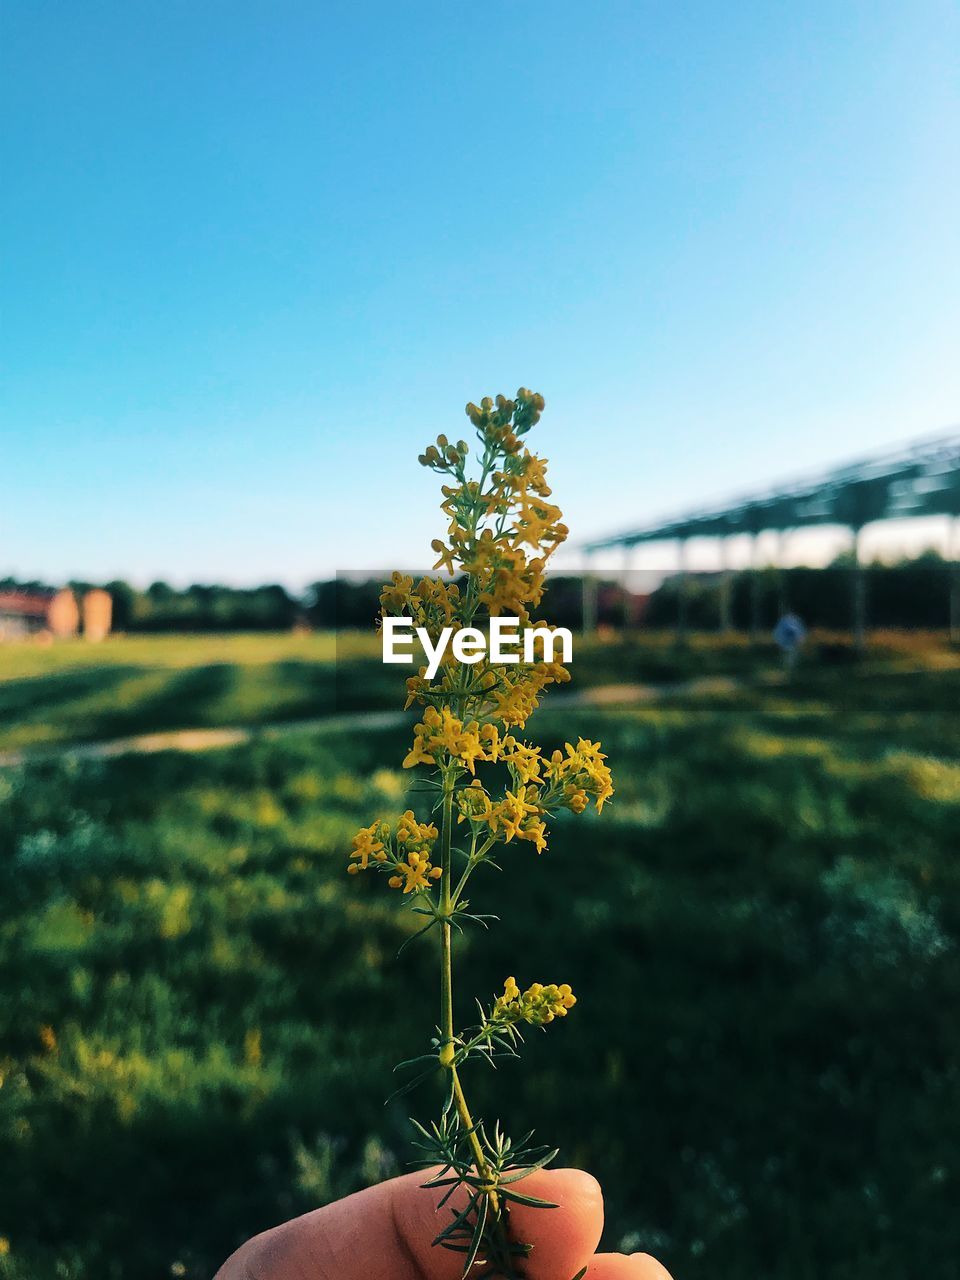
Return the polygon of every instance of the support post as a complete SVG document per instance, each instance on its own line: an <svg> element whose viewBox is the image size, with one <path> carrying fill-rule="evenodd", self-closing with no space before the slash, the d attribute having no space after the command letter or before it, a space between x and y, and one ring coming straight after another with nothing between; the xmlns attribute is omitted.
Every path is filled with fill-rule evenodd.
<svg viewBox="0 0 960 1280"><path fill-rule="evenodd" d="M623 552L623 563L621 587L622 593L622 622L623 634L625 639L629 633L632 620L630 582L630 569L632 548L624 543Z"/></svg>
<svg viewBox="0 0 960 1280"><path fill-rule="evenodd" d="M861 551L861 540L862 526L854 526L852 530L853 542L852 613L852 623L853 641L856 651L861 654L865 651L866 644L867 622L866 582Z"/></svg>
<svg viewBox="0 0 960 1280"><path fill-rule="evenodd" d="M949 609L950 639L952 645L960 648L960 516L955 516L951 522L952 546L949 553L950 559L950 605Z"/></svg>
<svg viewBox="0 0 960 1280"><path fill-rule="evenodd" d="M582 616L582 632L584 637L589 638L595 635L597 628L597 581L591 565L591 557L585 553L584 566L581 576Z"/></svg>
<svg viewBox="0 0 960 1280"><path fill-rule="evenodd" d="M781 618L789 612L790 606L789 593L784 564L788 530L782 529L777 531L776 558L778 606L778 613Z"/></svg>
<svg viewBox="0 0 960 1280"><path fill-rule="evenodd" d="M755 531L751 535L750 556L750 599L749 638L751 645L756 645L759 638L761 618L760 579L758 564L759 538Z"/></svg>
<svg viewBox="0 0 960 1280"><path fill-rule="evenodd" d="M721 576L719 594L719 628L721 633L728 634L732 631L732 574L729 562L729 547L727 538L721 538Z"/></svg>
<svg viewBox="0 0 960 1280"><path fill-rule="evenodd" d="M678 647L683 647L687 644L688 636L688 618L689 592L687 541L685 537L678 540L679 566L676 627L675 640Z"/></svg>

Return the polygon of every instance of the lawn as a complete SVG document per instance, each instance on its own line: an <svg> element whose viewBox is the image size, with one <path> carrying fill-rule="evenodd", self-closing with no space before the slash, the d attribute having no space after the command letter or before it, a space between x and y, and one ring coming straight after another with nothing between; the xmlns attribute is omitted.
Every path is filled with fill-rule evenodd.
<svg viewBox="0 0 960 1280"><path fill-rule="evenodd" d="M524 1060L493 1075L475 1067L468 1083L481 1112L562 1146L562 1159L594 1170L607 1188L607 1246L655 1251L681 1280L953 1279L960 1242L956 1204L960 1154L960 904L956 838L960 813L960 673L946 661L911 670L889 654L877 670L817 667L789 687L764 678L683 689L635 707L554 705L530 725L546 744L578 731L604 739L619 789L607 816L558 822L546 854L512 846L474 905L502 912L503 925L463 941L459 1002L467 1017L472 993L492 995L506 976L571 982L581 999L568 1020L529 1038ZM401 1167L410 1156L408 1114L432 1115L431 1088L384 1107L393 1062L420 1052L435 1020L434 961L426 945L395 954L413 924L384 885L344 875L348 840L358 824L405 807L409 776L398 769L407 731L305 732L194 757L173 753L98 762L48 761L0 772L0 1067L4 1192L0 1200L1 1274L19 1280L155 1280L175 1274L206 1279L241 1237ZM626 653L607 647L597 682L634 675ZM259 665L283 663L306 637Z"/></svg>
<svg viewBox="0 0 960 1280"><path fill-rule="evenodd" d="M256 724L317 716L333 708L336 641L328 632L197 636L117 636L99 645L67 641L45 648L27 644L0 646L0 749L35 748L181 728Z"/></svg>
<svg viewBox="0 0 960 1280"><path fill-rule="evenodd" d="M265 634L116 636L99 645L68 641L45 648L30 644L0 645L0 751L47 751L72 744L184 729L255 726L319 718L334 713L395 707L402 698L402 684L411 669L381 664L378 638L371 633ZM744 638L695 635L686 647L678 648L671 633L644 632L624 641L614 636L575 642L575 689L635 682L662 686L718 674L750 682L775 676L779 669L778 655L770 643L752 646ZM956 668L960 657L939 635L878 634L868 661L857 664L858 671ZM825 634L815 637L807 662L812 671L832 672L855 665L846 638Z"/></svg>

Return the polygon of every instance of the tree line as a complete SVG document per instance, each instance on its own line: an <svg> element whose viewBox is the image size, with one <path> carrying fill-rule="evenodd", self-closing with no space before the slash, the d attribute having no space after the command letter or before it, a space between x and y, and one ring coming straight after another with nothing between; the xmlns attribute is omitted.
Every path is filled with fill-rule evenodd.
<svg viewBox="0 0 960 1280"><path fill-rule="evenodd" d="M596 585L596 621L618 629L626 621L654 628L674 627L681 608L691 629L716 629L724 615L723 593L727 593L726 615L734 628L771 627L786 609L797 612L808 626L843 629L850 623L852 579L856 570L847 557L839 557L830 567L744 570L730 574L700 573L667 576L650 594L634 592L618 575L599 575ZM370 629L376 625L381 585L380 577L363 580L341 578L315 582L300 594L276 583L244 588L217 584L196 584L179 589L159 580L142 590L122 580L99 583L76 581L67 584L79 595L97 585L109 591L113 602L113 630L123 632L283 631L299 625L319 629ZM957 567L933 551L893 565L874 563L862 567L871 623L875 626L937 628L948 627L951 584L956 582ZM556 625L582 628L584 595L579 575L554 574L549 579L540 614ZM0 590L49 591L48 583L0 579Z"/></svg>

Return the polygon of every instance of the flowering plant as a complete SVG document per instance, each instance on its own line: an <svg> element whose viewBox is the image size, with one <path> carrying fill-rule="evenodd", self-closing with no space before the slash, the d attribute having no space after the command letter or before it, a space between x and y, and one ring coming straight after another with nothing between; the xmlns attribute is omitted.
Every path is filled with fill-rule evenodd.
<svg viewBox="0 0 960 1280"><path fill-rule="evenodd" d="M480 1008L477 1024L458 1031L453 1018L453 934L494 918L471 913L465 891L479 867L495 868L494 851L515 841L531 843L539 855L547 847L547 819L560 808L580 815L592 800L599 812L614 790L600 744L583 739L549 755L518 737L547 686L570 679L561 663L548 660L497 665L486 657L470 666L457 662L448 651L432 681L424 668L408 681L407 705L424 707L403 767L430 769L424 784L434 793L433 820L420 821L411 809L394 822L375 821L354 836L348 871L381 871L425 922L409 941L436 930L440 940L440 1021L427 1053L401 1066L418 1069L401 1093L440 1070L445 1082L445 1099L439 1119L427 1126L417 1124L424 1166L440 1165L425 1185L445 1189L440 1205L451 1201L450 1218L433 1243L464 1253L463 1274L520 1278L519 1264L532 1247L511 1238L508 1217L513 1203L553 1207L522 1192L524 1176L548 1163L557 1152L512 1142L499 1128L472 1118L460 1076L467 1061L516 1054L523 1025L542 1027L567 1014L577 1001L569 985L533 983L522 990L512 975L506 979L502 994ZM542 597L547 559L568 534L558 508L550 503L545 461L525 448L523 439L540 418L544 398L521 387L513 401L502 396L466 406L479 442L479 475L467 478L468 443L440 436L420 457L421 464L444 476L442 509L449 521L446 539L433 541L437 568L449 575L419 581L395 572L381 594L382 617L407 616L433 639L446 627L467 628L484 619L510 613L526 624ZM509 781L500 793L478 773L478 767L500 764Z"/></svg>

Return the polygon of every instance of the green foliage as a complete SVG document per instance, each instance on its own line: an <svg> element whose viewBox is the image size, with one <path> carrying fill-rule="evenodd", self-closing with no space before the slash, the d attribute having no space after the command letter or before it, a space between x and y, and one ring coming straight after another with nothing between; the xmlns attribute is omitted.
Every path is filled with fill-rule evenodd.
<svg viewBox="0 0 960 1280"><path fill-rule="evenodd" d="M729 583L731 624L746 632L754 616L759 627L770 631L786 608L798 613L808 626L848 630L852 619L855 570L851 556L841 556L829 568L793 567L781 570L772 567L735 572ZM951 584L956 581L958 567L931 552L897 564L870 563L862 567L869 619L872 626L943 629L949 626ZM688 624L694 628L715 629L722 615L722 576L718 573L698 573L682 578L669 576L653 594L644 613L644 625L667 628L675 623L680 608L679 597L683 593Z"/></svg>
<svg viewBox="0 0 960 1280"><path fill-rule="evenodd" d="M528 909L461 951L465 989L494 990L535 931L538 965L564 973L580 996L581 1035L527 1036L523 1071L507 1060L470 1078L480 1109L551 1135L566 1162L588 1167L605 1184L608 1246L654 1251L684 1280L861 1280L864 1275L951 1280L960 1240L955 1207L959 1138L960 868L955 857L960 801L960 674L946 671L856 678L819 672L787 688L720 686L625 710L577 708L584 731L602 739L619 764L617 804L596 824L590 814L556 824L548 853L510 846L503 876ZM172 1274L207 1279L241 1238L394 1171L407 1145L408 1099L382 1106L393 1058L421 1053L421 1029L436 1017L429 949L395 952L417 925L367 883L342 877L343 850L361 818L402 810L408 778L392 767L410 735L400 730L291 738L198 756L167 755L82 764L44 764L0 774L0 1145L5 1155L0 1234L11 1242L0 1268L5 1280L159 1280ZM537 727L544 746L554 746L568 718L545 710ZM478 891L477 911L496 906Z"/></svg>

